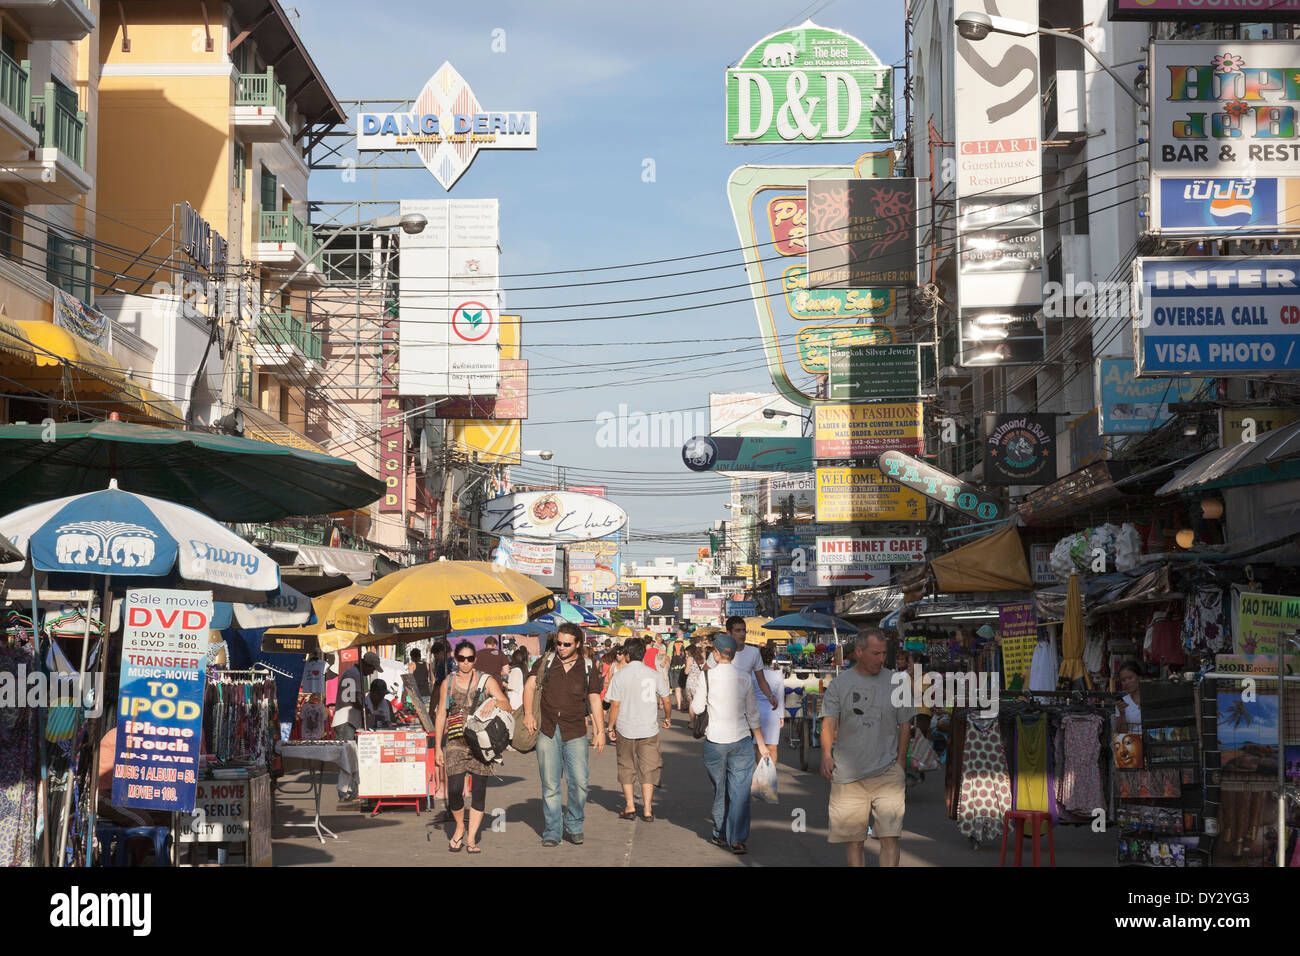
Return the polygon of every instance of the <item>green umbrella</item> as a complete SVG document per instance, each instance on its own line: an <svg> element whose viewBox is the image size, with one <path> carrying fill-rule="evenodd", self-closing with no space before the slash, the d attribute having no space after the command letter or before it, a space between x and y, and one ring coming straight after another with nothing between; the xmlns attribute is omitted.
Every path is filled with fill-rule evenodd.
<svg viewBox="0 0 1300 956"><path fill-rule="evenodd" d="M267 442L208 433L109 421L42 425L12 425L0 427L0 496L9 511L50 499L103 490L114 477L122 490L165 499L194 509L222 522L255 522L276 520L291 515L316 515L363 507L383 495L384 483L362 472L355 462Z"/></svg>

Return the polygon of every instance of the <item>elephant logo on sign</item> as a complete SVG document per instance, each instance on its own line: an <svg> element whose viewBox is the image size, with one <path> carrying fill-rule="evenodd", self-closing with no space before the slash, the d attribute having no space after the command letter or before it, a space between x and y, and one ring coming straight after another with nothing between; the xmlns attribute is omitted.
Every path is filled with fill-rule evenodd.
<svg viewBox="0 0 1300 956"><path fill-rule="evenodd" d="M97 562L102 551L102 542L98 535L87 533L71 532L58 535L55 542L56 557L59 563L84 565Z"/></svg>
<svg viewBox="0 0 1300 956"><path fill-rule="evenodd" d="M129 567L140 567L150 564L153 560L155 552L155 545L152 539L139 536L122 536L115 539L113 543L113 563Z"/></svg>
<svg viewBox="0 0 1300 956"><path fill-rule="evenodd" d="M790 43L771 43L766 45L760 63L764 66L778 66L787 67L792 65L798 54L794 45Z"/></svg>

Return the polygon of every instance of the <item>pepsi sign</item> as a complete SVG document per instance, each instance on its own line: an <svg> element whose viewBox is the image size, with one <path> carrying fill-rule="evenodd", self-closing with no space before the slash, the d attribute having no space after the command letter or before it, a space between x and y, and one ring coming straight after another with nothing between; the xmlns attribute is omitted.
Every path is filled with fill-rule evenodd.
<svg viewBox="0 0 1300 956"><path fill-rule="evenodd" d="M1165 178L1158 180L1159 189L1153 192L1153 218L1156 232L1212 235L1220 232L1273 234L1294 231L1300 226L1300 211L1295 205L1300 199L1300 179L1239 177L1207 178Z"/></svg>

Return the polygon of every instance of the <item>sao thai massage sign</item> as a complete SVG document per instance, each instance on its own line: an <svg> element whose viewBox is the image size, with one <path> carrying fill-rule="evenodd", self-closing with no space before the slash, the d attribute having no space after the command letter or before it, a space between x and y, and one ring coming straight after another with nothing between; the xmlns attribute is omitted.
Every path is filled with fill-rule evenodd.
<svg viewBox="0 0 1300 956"><path fill-rule="evenodd" d="M202 717L208 634L214 610L211 591L143 589L127 591L126 597L112 798L113 805L190 813L194 807L202 728Z"/></svg>

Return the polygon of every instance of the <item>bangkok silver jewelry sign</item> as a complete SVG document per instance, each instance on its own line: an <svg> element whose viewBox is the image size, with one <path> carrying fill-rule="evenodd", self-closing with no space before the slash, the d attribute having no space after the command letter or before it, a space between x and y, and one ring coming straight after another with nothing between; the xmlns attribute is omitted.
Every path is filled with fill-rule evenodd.
<svg viewBox="0 0 1300 956"><path fill-rule="evenodd" d="M1221 257L1217 258L1141 258L1134 263L1138 302L1135 336L1135 355L1138 375L1249 375L1263 372L1300 370L1300 257Z"/></svg>

